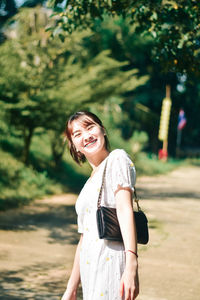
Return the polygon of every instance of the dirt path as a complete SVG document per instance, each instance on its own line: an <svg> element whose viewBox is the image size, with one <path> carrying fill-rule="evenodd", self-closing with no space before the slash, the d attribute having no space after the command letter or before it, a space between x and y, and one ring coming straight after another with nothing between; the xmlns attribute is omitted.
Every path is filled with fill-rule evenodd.
<svg viewBox="0 0 200 300"><path fill-rule="evenodd" d="M139 246L139 254L141 293L137 300L200 300L200 236L199 232L200 226L200 168L192 167L179 169L166 176L150 177L143 177L138 180L138 192L143 200L141 206L146 211L150 221L150 242L148 246ZM0 214L0 299L4 300L28 299L41 300L46 299L50 300L59 299L64 289L72 264L76 244L79 237L76 231L76 216L74 210L75 195L68 194L37 201L26 207Z"/></svg>

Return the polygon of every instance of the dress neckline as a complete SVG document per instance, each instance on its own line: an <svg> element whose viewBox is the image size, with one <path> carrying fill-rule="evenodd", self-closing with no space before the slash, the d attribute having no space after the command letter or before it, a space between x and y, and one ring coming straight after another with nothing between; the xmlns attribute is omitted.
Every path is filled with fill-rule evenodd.
<svg viewBox="0 0 200 300"><path fill-rule="evenodd" d="M111 152L108 154L109 155L105 157L98 166L98 168L94 174L88 178L87 182L93 181L92 180L96 175L96 173L97 175L99 171L104 163L108 158Z"/></svg>

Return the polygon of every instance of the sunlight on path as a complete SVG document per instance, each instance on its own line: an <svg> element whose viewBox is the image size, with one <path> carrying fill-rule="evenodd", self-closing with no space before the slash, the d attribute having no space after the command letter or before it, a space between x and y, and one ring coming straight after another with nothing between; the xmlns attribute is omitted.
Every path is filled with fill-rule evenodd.
<svg viewBox="0 0 200 300"><path fill-rule="evenodd" d="M199 182L200 174L200 168L194 167L180 168L167 175L152 177L140 177L137 183L139 195L141 199L141 206L146 212L150 221L150 243L146 246L139 246L139 267L141 289L138 300L199 300L200 290L200 275L199 271L200 259L199 251L200 247L199 229L200 225L200 186ZM77 195L67 194L36 201L29 206L23 208L0 213L0 300L24 300L28 299L41 300L45 299L52 300L58 300L64 291L71 269L75 250L78 239L75 210L74 205ZM77 300L82 300L80 292Z"/></svg>

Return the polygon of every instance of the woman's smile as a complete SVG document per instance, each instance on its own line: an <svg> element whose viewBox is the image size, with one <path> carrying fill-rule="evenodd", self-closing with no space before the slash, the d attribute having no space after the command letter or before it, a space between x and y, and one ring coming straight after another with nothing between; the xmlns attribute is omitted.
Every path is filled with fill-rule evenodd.
<svg viewBox="0 0 200 300"><path fill-rule="evenodd" d="M89 147L93 145L97 142L97 139L95 139L87 143L84 147Z"/></svg>

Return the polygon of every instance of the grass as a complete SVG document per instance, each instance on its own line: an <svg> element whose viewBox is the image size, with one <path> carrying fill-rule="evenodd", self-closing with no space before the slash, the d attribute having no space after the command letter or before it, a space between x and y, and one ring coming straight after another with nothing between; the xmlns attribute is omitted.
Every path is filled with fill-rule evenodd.
<svg viewBox="0 0 200 300"><path fill-rule="evenodd" d="M165 174L175 169L176 168L187 164L186 161L182 160L172 159L174 158L169 158L167 162L164 162L158 159L156 155L148 154L141 152L136 157L136 169L138 176L143 175L152 176L161 174Z"/></svg>
<svg viewBox="0 0 200 300"><path fill-rule="evenodd" d="M200 158L188 158L190 159L186 159L185 161L187 164L199 167L200 165Z"/></svg>
<svg viewBox="0 0 200 300"><path fill-rule="evenodd" d="M1 192L0 197L0 210L4 209L18 206L26 203L33 199L41 197L47 194L52 194L61 192L62 188L57 185L55 186L45 170L38 172L34 170L32 166L28 167L24 166L24 164L18 160L9 153L7 153L1 150L0 153L1 158L0 173L0 188Z"/></svg>

